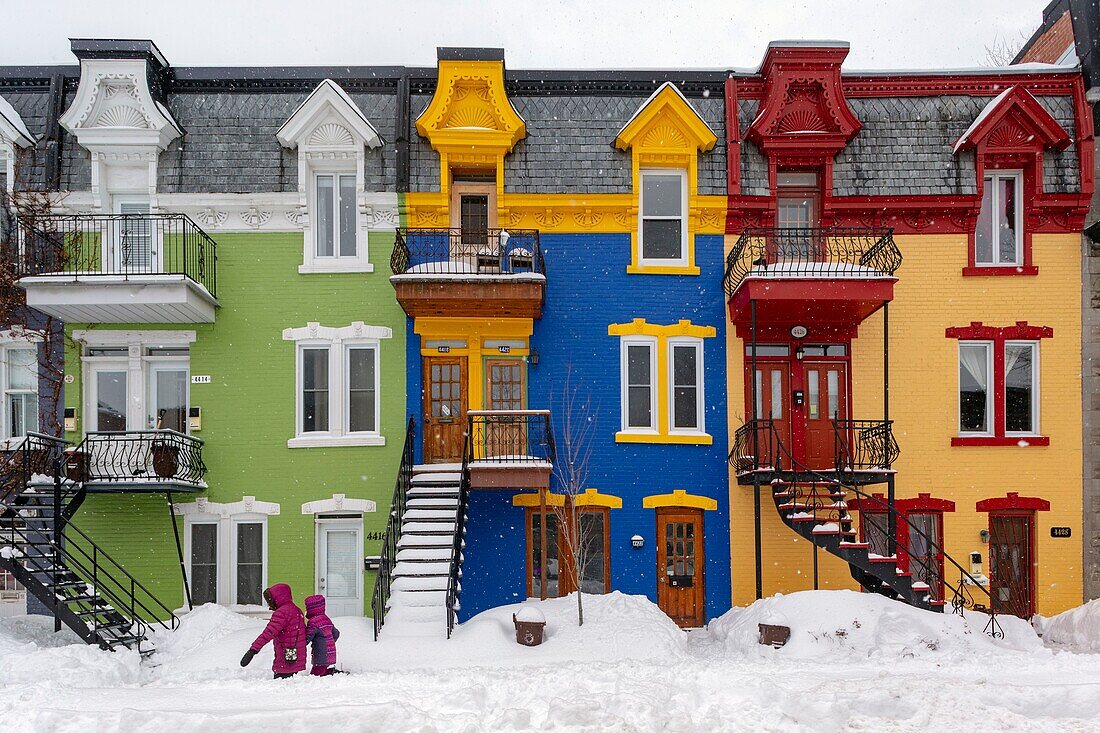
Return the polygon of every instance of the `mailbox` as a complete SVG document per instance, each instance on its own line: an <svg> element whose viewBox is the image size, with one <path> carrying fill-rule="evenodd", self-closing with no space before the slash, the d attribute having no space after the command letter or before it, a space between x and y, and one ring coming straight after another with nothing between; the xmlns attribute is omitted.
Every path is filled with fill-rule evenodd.
<svg viewBox="0 0 1100 733"><path fill-rule="evenodd" d="M669 575L668 578L670 587L687 588L693 587L693 576L689 575Z"/></svg>

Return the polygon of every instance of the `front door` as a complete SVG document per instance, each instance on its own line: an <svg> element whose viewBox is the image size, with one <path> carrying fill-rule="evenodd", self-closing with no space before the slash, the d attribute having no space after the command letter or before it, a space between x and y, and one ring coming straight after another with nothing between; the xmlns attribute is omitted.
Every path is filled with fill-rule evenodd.
<svg viewBox="0 0 1100 733"><path fill-rule="evenodd" d="M462 459L467 420L466 357L425 357L423 371L426 383L424 387L424 460L428 463L441 463L460 462Z"/></svg>
<svg viewBox="0 0 1100 733"><path fill-rule="evenodd" d="M486 409L496 411L519 411L525 409L526 397L524 362L520 359L487 359L485 364L486 386ZM486 425L485 446L485 455L490 457L527 455L526 415L498 415Z"/></svg>
<svg viewBox="0 0 1100 733"><path fill-rule="evenodd" d="M327 613L330 617L343 616L361 616L364 610L362 559L362 523L361 519L318 520L317 577L316 592L326 598Z"/></svg>
<svg viewBox="0 0 1100 733"><path fill-rule="evenodd" d="M705 616L704 593L705 587L703 538L703 514L701 509L681 507L665 507L656 509L657 535L657 591L659 607L681 627L698 627L703 625Z"/></svg>
<svg viewBox="0 0 1100 733"><path fill-rule="evenodd" d="M153 221L149 218L150 208L148 201L116 201L117 214L125 215L114 221L115 227L114 231L107 232L107 254L109 259L108 272L115 273L137 273L141 274L156 273L160 271L159 259Z"/></svg>
<svg viewBox="0 0 1100 733"><path fill-rule="evenodd" d="M148 402L150 413L147 417L147 426L152 429L165 429L183 433L187 433L188 391L188 369L175 365L163 365L153 364L148 371L148 383L149 395Z"/></svg>
<svg viewBox="0 0 1100 733"><path fill-rule="evenodd" d="M991 515L990 520L990 588L994 611L1029 619L1034 609L1032 578L1033 553L1032 548L1033 517L1025 515L1009 515L1005 516Z"/></svg>
<svg viewBox="0 0 1100 733"><path fill-rule="evenodd" d="M813 469L829 469L835 466L835 439L833 420L848 420L846 363L840 362L814 362L804 361L803 365L805 404L805 436L804 453L806 465Z"/></svg>
<svg viewBox="0 0 1100 733"><path fill-rule="evenodd" d="M789 400L790 390L790 368L787 362L758 362L756 374L756 403L754 412L757 419L771 420L781 441L790 449L791 443L791 420ZM766 443L768 435L761 433L760 437L761 465L775 465L776 456L769 455L769 447Z"/></svg>

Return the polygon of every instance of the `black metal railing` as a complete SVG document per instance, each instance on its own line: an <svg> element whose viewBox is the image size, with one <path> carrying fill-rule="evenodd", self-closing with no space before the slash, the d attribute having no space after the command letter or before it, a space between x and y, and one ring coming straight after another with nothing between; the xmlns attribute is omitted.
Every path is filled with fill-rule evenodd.
<svg viewBox="0 0 1100 733"><path fill-rule="evenodd" d="M398 228L396 234L395 245L391 255L391 270L396 275L416 274L439 275L490 275L545 274L545 266L537 230L493 228L487 229L456 228L452 229L432 229Z"/></svg>
<svg viewBox="0 0 1100 733"><path fill-rule="evenodd" d="M850 278L891 276L901 266L902 254L893 239L893 230L889 228L749 228L744 230L727 257L723 283L727 295L731 295L747 277L791 277Z"/></svg>
<svg viewBox="0 0 1100 733"><path fill-rule="evenodd" d="M556 449L551 423L551 412L547 410L489 410L489 411L468 411L468 432L471 448L470 460L478 464L525 464L553 464L556 457Z"/></svg>
<svg viewBox="0 0 1100 733"><path fill-rule="evenodd" d="M0 452L0 514L14 505L17 499L26 491L34 476L53 477L62 454L68 444L65 440L44 434L31 432L21 438L9 448Z"/></svg>
<svg viewBox="0 0 1100 733"><path fill-rule="evenodd" d="M735 431L733 445L728 460L737 475L754 471L774 469L778 453L779 436L771 419L754 419L745 423Z"/></svg>
<svg viewBox="0 0 1100 733"><path fill-rule="evenodd" d="M472 434L468 431L465 438L454 535L451 551L446 597L447 627L447 638L449 639L457 622L457 613L460 608L459 601L461 592L462 564L465 545L465 526L471 485L470 464L473 451Z"/></svg>
<svg viewBox="0 0 1100 733"><path fill-rule="evenodd" d="M69 480L82 483L95 482L122 483L164 483L201 485L206 472L202 456L203 440L172 430L160 429L143 431L89 432L76 448L70 451L67 457L67 476Z"/></svg>
<svg viewBox="0 0 1100 733"><path fill-rule="evenodd" d="M836 466L837 471L864 471L889 470L900 454L900 448L892 432L893 421L881 420L833 420Z"/></svg>
<svg viewBox="0 0 1100 733"><path fill-rule="evenodd" d="M374 635L376 642L384 624L388 601L390 596L394 570L403 520L407 504L407 495L412 483L415 442L415 420L410 418L407 427L401 461L396 480L380 554L379 568L372 599L372 608Z"/></svg>
<svg viewBox="0 0 1100 733"><path fill-rule="evenodd" d="M183 275L202 285L216 298L216 242L184 214L79 214L36 216L32 223L25 223L19 237L11 239L6 248L17 263L17 271L21 276L54 275L106 276L151 275Z"/></svg>

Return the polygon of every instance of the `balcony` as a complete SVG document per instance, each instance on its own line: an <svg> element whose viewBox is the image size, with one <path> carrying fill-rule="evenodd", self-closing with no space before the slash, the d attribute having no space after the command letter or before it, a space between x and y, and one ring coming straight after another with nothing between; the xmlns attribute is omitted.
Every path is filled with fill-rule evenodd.
<svg viewBox="0 0 1100 733"><path fill-rule="evenodd" d="M470 471L472 488L536 489L548 489L556 453L551 424L550 410L498 410L494 411L469 411L468 416L468 432L470 443Z"/></svg>
<svg viewBox="0 0 1100 733"><path fill-rule="evenodd" d="M891 228L751 228L744 231L727 257L723 283L728 298L731 320L737 325L748 326L752 319L752 303L756 304L757 325L791 325L811 322L823 327L846 328L860 323L893 297L894 276L902 261L901 253L893 239Z"/></svg>
<svg viewBox="0 0 1100 733"><path fill-rule="evenodd" d="M806 442L793 433L790 425L768 419L753 419L736 430L729 460L740 485L752 485L755 478L765 485L775 480L792 481L819 481L837 479L846 484L860 486L885 482L894 472L892 467L901 452L892 432L892 420L831 420L834 439L832 453L826 460L812 459L799 454Z"/></svg>
<svg viewBox="0 0 1100 733"><path fill-rule="evenodd" d="M27 305L67 322L82 323L206 323L215 321L216 299L216 243L186 216L175 214L90 214L37 216L32 226L23 227L19 241L5 245L18 268L20 286L27 292Z"/></svg>
<svg viewBox="0 0 1100 733"><path fill-rule="evenodd" d="M202 456L203 440L171 430L160 429L143 431L89 432L80 444L66 455L66 475L69 480L85 484L89 491L106 493L174 491L196 491L206 488L204 481L206 469Z"/></svg>
<svg viewBox="0 0 1100 733"><path fill-rule="evenodd" d="M398 229L391 258L392 282L400 305L409 316L492 317L541 318L546 286L545 269L537 231L513 229Z"/></svg>

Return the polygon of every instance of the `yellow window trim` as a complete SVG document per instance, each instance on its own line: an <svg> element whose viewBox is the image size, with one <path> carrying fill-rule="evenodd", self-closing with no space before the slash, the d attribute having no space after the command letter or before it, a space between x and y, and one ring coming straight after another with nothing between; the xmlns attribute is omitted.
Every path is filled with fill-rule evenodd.
<svg viewBox="0 0 1100 733"><path fill-rule="evenodd" d="M540 507L542 504L539 493L522 493L513 495L512 500L513 506L520 507ZM564 507L565 499L564 495L547 492L545 494L545 505L549 507Z"/></svg>
<svg viewBox="0 0 1100 733"><path fill-rule="evenodd" d="M679 320L676 324L664 325L648 323L645 318L636 318L628 323L612 324L608 325L608 335L621 337L642 336L655 339L656 361L657 429L652 431L620 431L615 434L615 442L620 443L680 444L709 445L713 443L713 437L703 432L672 432L668 430L670 412L668 339L673 338L695 338L700 340L716 336L716 327L692 324L690 320Z"/></svg>
<svg viewBox="0 0 1100 733"><path fill-rule="evenodd" d="M711 498L687 493L683 490L673 490L672 493L647 496L643 498L643 508L650 509L662 507L683 507L696 508L708 511L715 510L719 507L716 500Z"/></svg>
<svg viewBox="0 0 1100 733"><path fill-rule="evenodd" d="M700 268L695 266L657 266L635 265L627 265L628 274L672 275L700 275ZM693 254L693 245L689 247L689 255Z"/></svg>
<svg viewBox="0 0 1100 733"><path fill-rule="evenodd" d="M578 507L605 507L611 509L622 509L622 498L602 493L597 489L588 488L583 493L577 495L574 500L574 505ZM518 507L537 507L541 506L540 498L538 493L520 493L512 496L512 505ZM553 493L547 492L545 504L550 507L565 507L565 495L560 493Z"/></svg>

